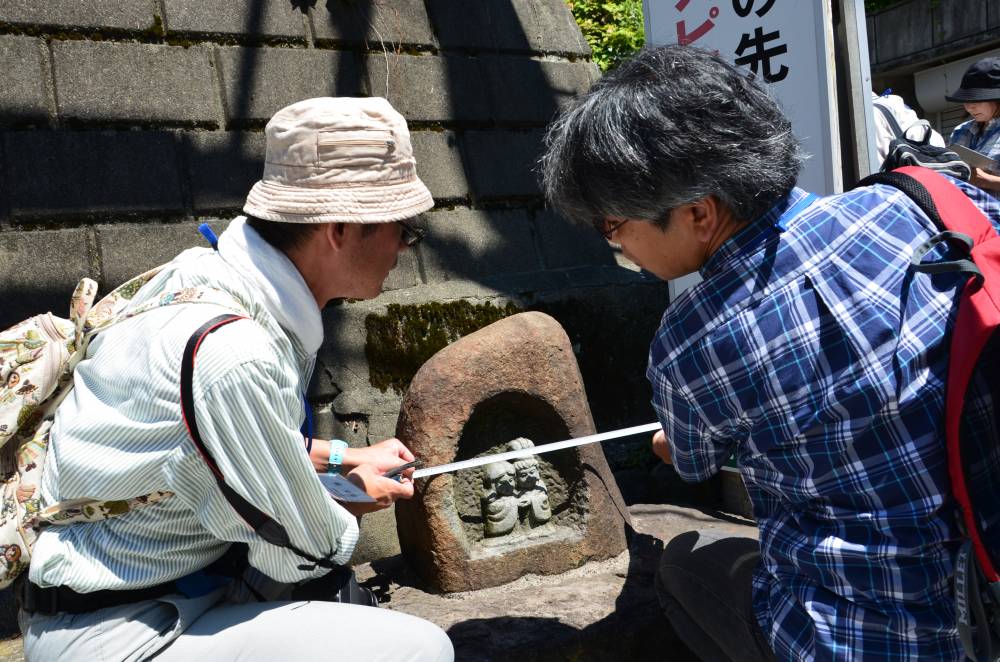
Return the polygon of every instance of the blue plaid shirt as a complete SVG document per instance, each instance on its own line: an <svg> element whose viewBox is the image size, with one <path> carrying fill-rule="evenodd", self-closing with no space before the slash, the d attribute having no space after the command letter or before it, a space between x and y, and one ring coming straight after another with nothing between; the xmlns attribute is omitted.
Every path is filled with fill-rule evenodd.
<svg viewBox="0 0 1000 662"><path fill-rule="evenodd" d="M668 307L650 350L648 376L654 388L653 403L669 441L676 470L686 481L706 480L735 452L752 501L760 532L762 561L754 576L754 606L759 622L780 660L961 660L950 583L959 535L947 468L943 423L948 341L963 276L918 274L908 267L914 248L939 231L905 195L890 187L874 186L816 200L803 209L804 192L796 188L772 210L726 242L702 267L702 280ZM962 189L1000 226L1000 204L981 190L961 182Z"/></svg>
<svg viewBox="0 0 1000 662"><path fill-rule="evenodd" d="M954 129L950 138L950 143L963 145L979 152L995 160L1000 161L1000 118L995 118L984 126L971 119L961 124ZM1000 198L1000 190L987 192L995 198ZM1000 174L997 170L991 170L992 174Z"/></svg>

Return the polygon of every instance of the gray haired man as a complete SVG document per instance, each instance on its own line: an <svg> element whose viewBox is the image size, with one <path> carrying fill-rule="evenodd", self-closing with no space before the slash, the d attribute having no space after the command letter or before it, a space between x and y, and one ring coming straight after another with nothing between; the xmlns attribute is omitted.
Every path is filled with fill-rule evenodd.
<svg viewBox="0 0 1000 662"><path fill-rule="evenodd" d="M179 404L182 352L195 330L229 308L206 303L159 307L100 333L75 371L75 388L56 416L42 489L44 505L83 497L124 500L158 491L173 494L160 502L108 520L47 528L36 542L21 618L27 660L107 660L298 659L451 661L453 646L439 627L397 612L338 602L297 600L298 586L348 562L358 538L358 516L413 495L410 469L397 482L381 474L415 458L394 438L364 449L350 449L342 442L315 439L308 450L300 427L305 416L304 395L324 333L320 311L332 299L376 297L400 253L422 236L408 221L434 204L417 175L405 120L383 99L318 98L299 102L278 112L266 126L267 152L263 178L250 192L244 211L219 238L217 249L197 248L180 254L134 296L135 307L173 292L221 292L244 317L203 337L192 376L193 409L202 443L224 476L225 492L190 435ZM341 473L375 500L375 504L339 504L324 490L316 471ZM236 512L240 500L284 528L289 546L270 544ZM245 546L250 568L236 580L220 575L212 565L235 543Z"/></svg>
<svg viewBox="0 0 1000 662"><path fill-rule="evenodd" d="M939 231L919 208L892 186L870 186L821 199L795 187L801 157L789 122L764 88L716 55L690 47L671 46L645 51L602 79L549 129L543 165L546 196L565 215L587 220L640 266L665 280L698 270L704 280L672 301L651 344L647 374L653 387L653 404L663 428L653 439L653 451L688 481L707 480L734 454L753 503L761 541L692 531L668 542L656 582L664 610L682 639L705 660L963 659L950 587L958 532L945 455L944 390L951 326L964 276L929 276L910 269L913 251ZM954 183L1000 227L1000 205L980 190L956 179ZM988 429L989 414L967 420L974 434Z"/></svg>

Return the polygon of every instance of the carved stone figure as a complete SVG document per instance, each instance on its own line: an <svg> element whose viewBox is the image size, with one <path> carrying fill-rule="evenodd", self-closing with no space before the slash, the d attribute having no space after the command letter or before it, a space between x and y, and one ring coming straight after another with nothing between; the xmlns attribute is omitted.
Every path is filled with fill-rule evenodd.
<svg viewBox="0 0 1000 662"><path fill-rule="evenodd" d="M504 461L486 465L483 476L483 493L481 499L485 537L497 537L511 534L516 529L525 531L541 526L552 518L547 489L541 477L537 458L529 457L516 460L512 463ZM507 447L510 451L533 447L533 442L525 438L518 438L508 443Z"/></svg>
<svg viewBox="0 0 1000 662"><path fill-rule="evenodd" d="M484 492L481 500L485 527L485 535L490 538L509 534L517 525L519 517L519 505L518 498L515 494L515 468L511 463L504 461L489 464L485 466L483 481Z"/></svg>
<svg viewBox="0 0 1000 662"><path fill-rule="evenodd" d="M548 491L541 478L537 459L533 456L515 460L514 464L515 474L515 485L518 498L519 520L529 528L534 528L542 525L550 520L552 515L548 497ZM512 440L508 445L509 450L518 450L534 446L533 442L524 438Z"/></svg>

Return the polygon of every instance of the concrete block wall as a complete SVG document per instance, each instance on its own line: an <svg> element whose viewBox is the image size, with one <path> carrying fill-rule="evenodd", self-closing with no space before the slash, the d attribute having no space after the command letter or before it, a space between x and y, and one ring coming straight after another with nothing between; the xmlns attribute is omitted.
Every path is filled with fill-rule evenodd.
<svg viewBox="0 0 1000 662"><path fill-rule="evenodd" d="M384 358L370 344L369 325L403 311L467 301L478 311L507 306L548 311L563 323L575 345L599 430L654 420L643 374L647 343L668 300L665 286L633 270L592 230L568 223L546 210L533 169L546 125L561 107L599 78L589 50L563 0L142 0L0 0L0 211L0 328L45 309L64 315L73 286L83 275L97 279L103 291L191 246L204 244L195 227L206 220L219 232L239 212L248 189L261 175L266 120L282 106L312 96L385 95L409 120L419 169L438 205L423 218L430 235L419 248L404 255L379 299L340 305L324 312L327 335L311 390L321 433L365 445L393 435L401 392L372 386ZM391 512L367 523L359 559L395 553ZM605 447L612 465L644 461L648 442L642 440Z"/></svg>
<svg viewBox="0 0 1000 662"><path fill-rule="evenodd" d="M943 2L931 0L909 0L867 17L867 27L870 65L875 74L916 67L942 59L955 59L965 53L984 49L1000 40L1000 4L994 0L947 0Z"/></svg>

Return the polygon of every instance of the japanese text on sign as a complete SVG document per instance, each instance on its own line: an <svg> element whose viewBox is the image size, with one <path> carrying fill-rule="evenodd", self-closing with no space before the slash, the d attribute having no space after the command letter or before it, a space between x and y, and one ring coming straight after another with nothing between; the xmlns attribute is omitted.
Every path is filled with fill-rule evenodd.
<svg viewBox="0 0 1000 662"><path fill-rule="evenodd" d="M780 29L766 32L763 25L756 25L751 32L744 32L733 49L734 64L748 66L752 72L763 77L768 83L782 81L787 77L789 70L785 64L772 64L772 60L788 53L787 45L781 41ZM690 46L709 33L714 27L720 12L718 6L713 6L708 9L708 16L693 28L689 29L686 15L676 22L676 31L677 43ZM759 18L763 19L775 4L775 0L765 0L759 3L754 0L732 0L732 9L739 18L747 18L752 12ZM675 9L682 14L687 10L692 0L679 0L675 5ZM761 6L755 10L757 3Z"/></svg>

